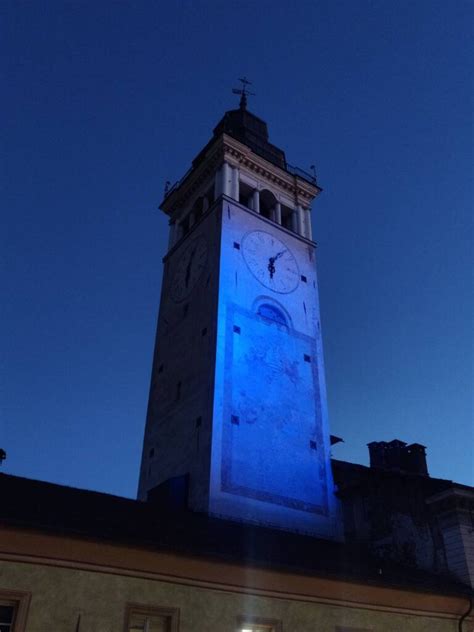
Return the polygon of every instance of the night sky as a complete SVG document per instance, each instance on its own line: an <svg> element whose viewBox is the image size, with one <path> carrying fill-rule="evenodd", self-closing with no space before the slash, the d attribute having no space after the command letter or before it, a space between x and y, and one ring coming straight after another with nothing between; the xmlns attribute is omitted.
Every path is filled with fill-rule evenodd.
<svg viewBox="0 0 474 632"><path fill-rule="evenodd" d="M469 1L380 0L151 2L73 1L22 2L5 0L0 5L3 98L2 229L1 392L0 446L9 454L0 471L129 496L136 494L167 229L166 217L157 209L166 183L182 176L226 110L237 107L238 98L230 92L244 74L254 82L249 109L268 123L271 141L285 150L289 162L307 170L314 163L323 192L313 205L313 232L318 245L318 265L331 432L346 440L332 449L335 457L368 464L368 441L398 439L426 444L431 475L473 485L472 344L472 112L473 3Z"/></svg>

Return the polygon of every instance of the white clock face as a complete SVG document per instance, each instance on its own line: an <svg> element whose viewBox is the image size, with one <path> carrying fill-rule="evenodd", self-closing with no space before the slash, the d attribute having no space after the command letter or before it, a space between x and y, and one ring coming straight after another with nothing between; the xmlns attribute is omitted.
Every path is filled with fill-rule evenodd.
<svg viewBox="0 0 474 632"><path fill-rule="evenodd" d="M171 282L171 289L170 294L173 301L180 302L184 300L189 296L200 277L207 263L208 251L207 244L203 237L198 237L191 242L182 253L175 272Z"/></svg>
<svg viewBox="0 0 474 632"><path fill-rule="evenodd" d="M242 251L245 262L253 275L261 284L277 293L290 293L297 288L300 278L299 270L296 259L290 249L281 241L269 233L258 230L246 234L242 242Z"/></svg>

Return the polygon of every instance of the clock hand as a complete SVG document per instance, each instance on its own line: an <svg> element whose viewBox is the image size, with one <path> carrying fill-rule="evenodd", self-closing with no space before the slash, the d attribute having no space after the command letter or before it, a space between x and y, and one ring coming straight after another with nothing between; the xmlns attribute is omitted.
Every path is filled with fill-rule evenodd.
<svg viewBox="0 0 474 632"><path fill-rule="evenodd" d="M268 270L270 274L270 279L272 279L274 274L276 270L274 265L275 259L275 257L270 257L269 259L269 263L267 267Z"/></svg>
<svg viewBox="0 0 474 632"><path fill-rule="evenodd" d="M282 250L284 251L281 251L274 256L269 258L269 263L267 267L269 271L270 275L270 278L273 279L274 274L276 271L275 265L274 265L276 260L282 256L286 251L286 249Z"/></svg>

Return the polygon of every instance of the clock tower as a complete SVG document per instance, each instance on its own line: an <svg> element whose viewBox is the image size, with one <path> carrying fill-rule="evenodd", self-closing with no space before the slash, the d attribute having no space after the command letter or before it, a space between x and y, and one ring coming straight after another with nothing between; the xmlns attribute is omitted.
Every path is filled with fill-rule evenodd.
<svg viewBox="0 0 474 632"><path fill-rule="evenodd" d="M269 141L266 123L247 110L244 90L239 109L227 111L183 178L166 192L161 208L169 217L170 229L169 249L165 257L163 280L138 493L140 500L181 488L190 509L233 520L245 521L330 538L340 538L338 511L330 464L330 445L316 269L316 246L312 239L310 205L321 190L313 176L288 165L284 152Z"/></svg>

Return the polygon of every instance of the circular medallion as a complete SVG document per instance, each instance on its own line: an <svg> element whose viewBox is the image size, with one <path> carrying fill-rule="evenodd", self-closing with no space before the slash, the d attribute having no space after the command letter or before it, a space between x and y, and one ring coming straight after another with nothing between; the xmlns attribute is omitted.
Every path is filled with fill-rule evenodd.
<svg viewBox="0 0 474 632"><path fill-rule="evenodd" d="M263 286L277 293L289 293L294 291L298 286L300 278L299 270L296 259L291 250L280 240L268 232L257 230L246 234L242 241L242 253L247 266L252 274Z"/></svg>

